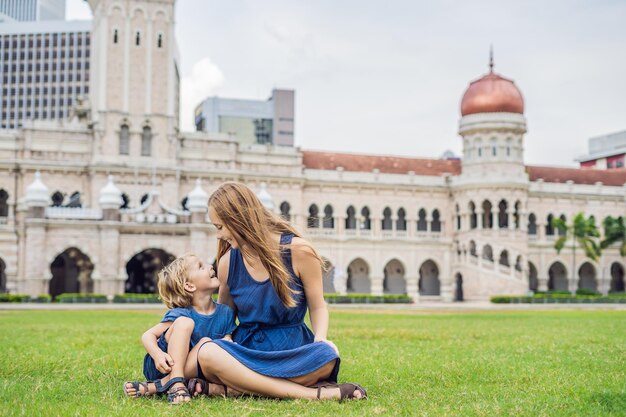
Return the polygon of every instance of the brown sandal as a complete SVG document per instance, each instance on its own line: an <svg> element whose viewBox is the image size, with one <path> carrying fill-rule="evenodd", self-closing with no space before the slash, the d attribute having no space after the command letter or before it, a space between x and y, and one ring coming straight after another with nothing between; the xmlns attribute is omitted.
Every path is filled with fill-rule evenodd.
<svg viewBox="0 0 626 417"><path fill-rule="evenodd" d="M201 378L192 378L188 381L187 388L190 394L195 397L202 394L203 395L210 396L210 385L214 384L207 381ZM223 385L224 389L223 397L228 397L228 387L225 385ZM200 384L201 388L200 392L196 391L196 384ZM221 384L216 384L219 385Z"/></svg>
<svg viewBox="0 0 626 417"><path fill-rule="evenodd" d="M325 388L339 388L340 392L340 401L346 399L361 399L359 400L367 399L367 391L363 387L358 384L349 383L339 384L335 384L326 382L322 382L313 385L312 387L317 387L317 399L320 400L321 390ZM359 398L354 397L354 391L359 391L363 395Z"/></svg>

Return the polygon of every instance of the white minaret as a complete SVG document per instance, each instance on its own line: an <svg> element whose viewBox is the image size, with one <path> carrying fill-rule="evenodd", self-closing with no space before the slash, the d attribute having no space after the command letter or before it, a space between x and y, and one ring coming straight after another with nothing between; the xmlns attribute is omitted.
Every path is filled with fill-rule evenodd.
<svg viewBox="0 0 626 417"><path fill-rule="evenodd" d="M95 138L94 159L115 162L131 160L139 164L149 160L156 162L171 158L175 155L179 108L179 85L178 56L174 35L174 12L175 0L127 0L122 2L113 0L88 0L93 12L92 42L94 54L91 59L90 100Z"/></svg>

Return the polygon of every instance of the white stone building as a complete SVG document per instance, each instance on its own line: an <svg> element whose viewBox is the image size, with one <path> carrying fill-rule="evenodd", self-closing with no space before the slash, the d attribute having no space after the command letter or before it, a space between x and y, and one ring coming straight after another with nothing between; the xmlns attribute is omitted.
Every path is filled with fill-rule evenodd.
<svg viewBox="0 0 626 417"><path fill-rule="evenodd" d="M407 293L419 300L438 299L451 301L463 294L465 299L483 298L495 294L522 294L531 289L623 289L625 262L615 246L605 250L599 263L585 259L580 249L574 264L569 250L558 256L552 246L556 237L548 219L558 215L569 219L580 210L600 221L606 216L626 215L626 169L603 171L527 166L522 162L525 127L523 98L514 84L492 72L471 84L463 97L459 133L463 141L463 160L439 160L315 152L286 146L244 145L224 135L178 132L179 77L174 32L174 0L88 0L94 11L90 103L76 109L74 117L64 122L28 121L20 130L0 131L0 282L3 291L31 294L73 292L123 293L155 291L154 272L174 256L192 251L209 260L216 256L215 232L205 216L207 195L227 179L245 182L310 238L334 267L323 278L327 292Z"/></svg>

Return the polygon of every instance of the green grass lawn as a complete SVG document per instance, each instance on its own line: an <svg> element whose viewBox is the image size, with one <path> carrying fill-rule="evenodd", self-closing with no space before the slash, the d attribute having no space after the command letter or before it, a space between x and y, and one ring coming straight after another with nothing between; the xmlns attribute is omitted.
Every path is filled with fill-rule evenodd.
<svg viewBox="0 0 626 417"><path fill-rule="evenodd" d="M92 311L0 311L0 415L47 416L144 416L171 415L207 417L217 415L242 416L368 416L372 415L543 416L626 416L626 311L555 311L431 314L420 313L332 311L330 336L342 353L341 381L358 381L369 390L368 401L338 403L334 402L282 401L253 398L239 399L198 399L181 407L168 406L165 399L126 399L122 391L122 382L142 378L141 369L144 352L139 339L142 332L161 318L160 312Z"/></svg>

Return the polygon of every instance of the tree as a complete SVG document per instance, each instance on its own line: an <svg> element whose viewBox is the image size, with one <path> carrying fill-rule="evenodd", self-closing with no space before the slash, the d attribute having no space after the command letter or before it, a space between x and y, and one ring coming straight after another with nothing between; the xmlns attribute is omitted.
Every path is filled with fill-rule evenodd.
<svg viewBox="0 0 626 417"><path fill-rule="evenodd" d="M572 244L572 282L574 282L576 275L576 243L583 248L585 255L594 261L598 261L601 254L601 250L596 240L600 235L599 231L596 226L594 217L585 218L584 213L580 212L574 216L572 223L568 224L561 218L553 218L552 222L552 226L560 231L562 236L559 237L554 246L559 254L564 247L567 241L571 240Z"/></svg>
<svg viewBox="0 0 626 417"><path fill-rule="evenodd" d="M622 257L626 257L626 228L623 216L615 218L609 216L604 219L603 223L605 234L605 239L601 241L600 245L602 249L606 248L617 242L620 248L619 252Z"/></svg>

